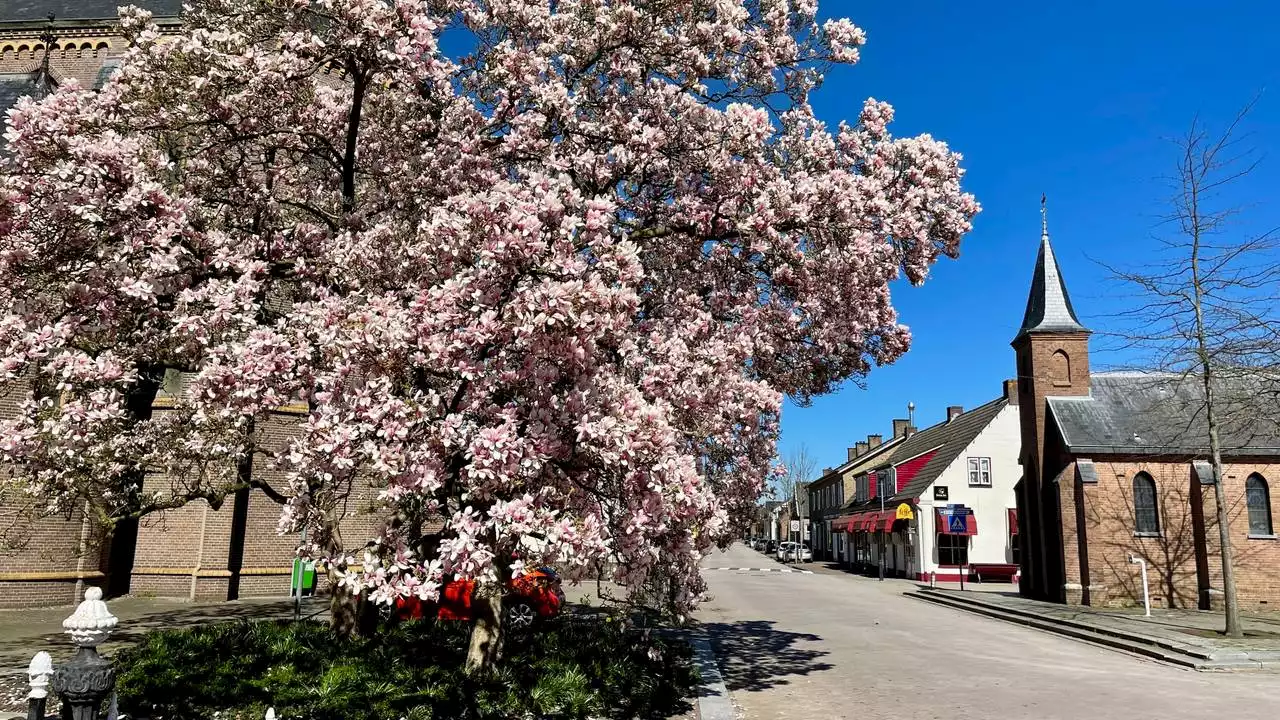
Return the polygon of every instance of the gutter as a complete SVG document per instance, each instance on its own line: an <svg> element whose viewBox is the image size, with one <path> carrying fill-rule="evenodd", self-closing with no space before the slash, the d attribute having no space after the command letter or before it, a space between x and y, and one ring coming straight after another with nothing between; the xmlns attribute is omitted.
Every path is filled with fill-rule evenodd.
<svg viewBox="0 0 1280 720"><path fill-rule="evenodd" d="M1073 454L1096 455L1139 455L1163 457L1199 457L1209 453L1208 447L1193 448L1096 445L1068 445L1066 449ZM1259 447L1251 448L1223 449L1223 457L1244 458L1257 456L1264 457L1280 456L1280 447Z"/></svg>

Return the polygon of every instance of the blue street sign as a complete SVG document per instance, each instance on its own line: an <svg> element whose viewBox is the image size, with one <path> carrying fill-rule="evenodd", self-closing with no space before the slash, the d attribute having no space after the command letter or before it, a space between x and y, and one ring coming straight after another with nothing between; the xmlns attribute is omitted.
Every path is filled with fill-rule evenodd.
<svg viewBox="0 0 1280 720"><path fill-rule="evenodd" d="M964 534L967 529L967 515L952 515L948 517L948 528L950 534Z"/></svg>

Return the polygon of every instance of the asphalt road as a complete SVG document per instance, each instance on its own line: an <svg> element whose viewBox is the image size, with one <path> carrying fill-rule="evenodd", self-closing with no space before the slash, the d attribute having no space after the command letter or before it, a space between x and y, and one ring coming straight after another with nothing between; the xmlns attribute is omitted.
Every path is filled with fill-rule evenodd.
<svg viewBox="0 0 1280 720"><path fill-rule="evenodd" d="M1127 719L1274 720L1280 704L1280 673L1209 674L1180 669L1049 634L900 596L906 582L884 582L838 573L809 574L709 569L705 573L712 597L696 614L709 633L732 700L745 720L784 718L823 720L828 718L889 719L1025 718L1030 720L1123 718ZM778 568L782 566L741 544L705 559L704 568Z"/></svg>

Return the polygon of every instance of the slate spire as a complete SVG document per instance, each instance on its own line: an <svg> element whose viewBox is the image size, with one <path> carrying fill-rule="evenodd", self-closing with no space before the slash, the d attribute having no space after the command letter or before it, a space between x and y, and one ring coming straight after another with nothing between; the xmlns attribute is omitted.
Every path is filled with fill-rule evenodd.
<svg viewBox="0 0 1280 720"><path fill-rule="evenodd" d="M1023 322L1014 342L1031 333L1091 332L1079 322L1074 311L1051 245L1047 225L1046 197L1042 195L1041 211L1042 219L1042 236Z"/></svg>

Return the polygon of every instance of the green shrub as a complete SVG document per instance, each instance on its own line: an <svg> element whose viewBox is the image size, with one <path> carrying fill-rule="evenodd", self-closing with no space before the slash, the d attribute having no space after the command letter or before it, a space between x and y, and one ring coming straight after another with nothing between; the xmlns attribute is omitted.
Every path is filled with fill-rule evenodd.
<svg viewBox="0 0 1280 720"><path fill-rule="evenodd" d="M475 680L462 672L470 627L462 623L420 621L389 628L370 638L340 639L325 624L239 621L151 634L116 657L120 708L131 717L196 720L261 720L267 707L274 707L278 717L301 720L432 720L446 718L663 717L681 708L696 682L687 645L643 633L616 622L559 624L521 636L508 636L502 663L492 675Z"/></svg>

